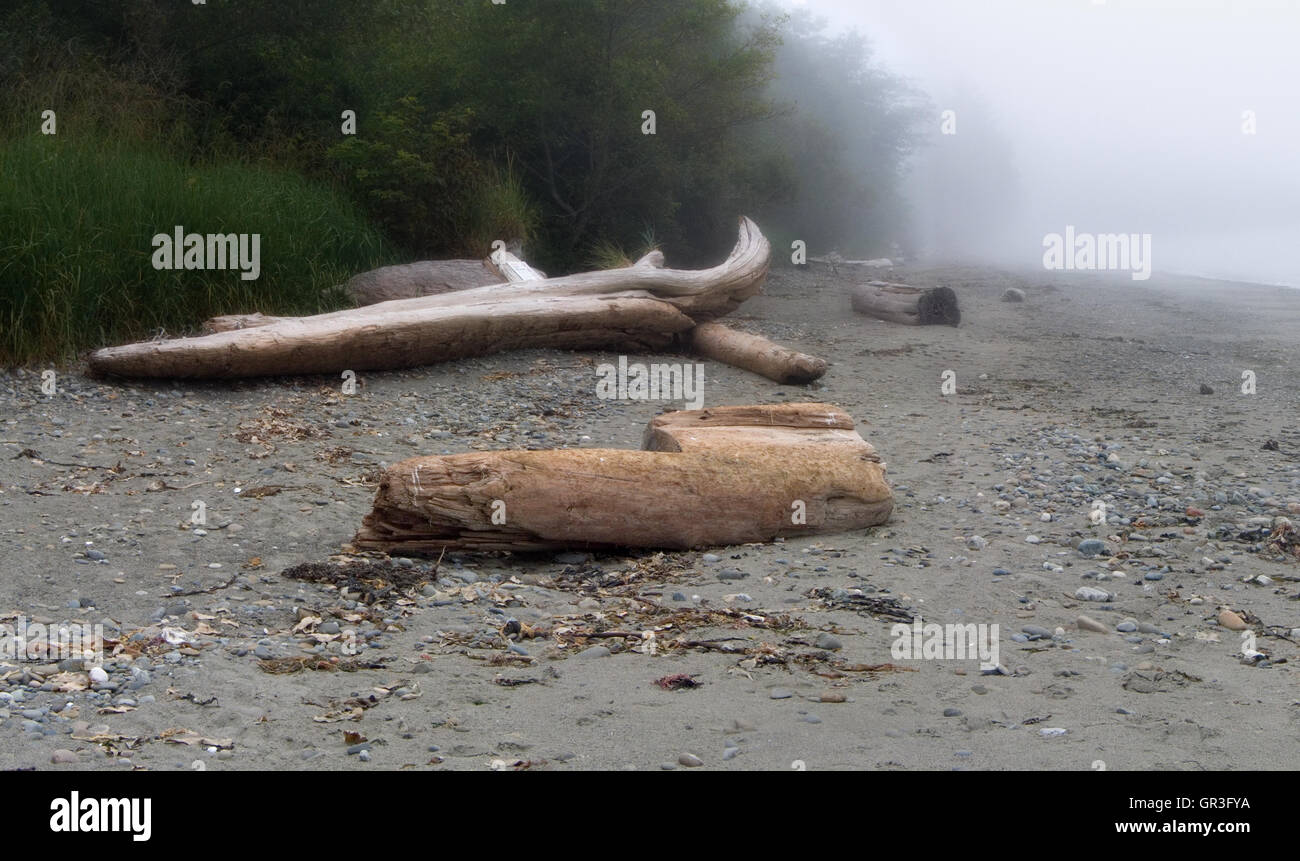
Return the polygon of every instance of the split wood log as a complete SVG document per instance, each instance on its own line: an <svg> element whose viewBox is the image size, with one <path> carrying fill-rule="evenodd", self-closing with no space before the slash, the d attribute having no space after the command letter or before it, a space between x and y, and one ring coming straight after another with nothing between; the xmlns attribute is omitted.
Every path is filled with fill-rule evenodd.
<svg viewBox="0 0 1300 861"><path fill-rule="evenodd" d="M872 447L853 430L852 418L825 403L728 407L669 413L650 422L643 451L593 449L489 452L415 458L392 465L383 475L373 508L352 542L356 548L400 554L432 554L446 549L534 551L569 548L608 549L632 547L686 549L764 541L803 534L860 529L886 522L892 510L892 493L884 477L885 467Z"/></svg>
<svg viewBox="0 0 1300 861"><path fill-rule="evenodd" d="M194 337L105 348L90 354L89 367L94 374L136 377L226 378L400 368L527 347L663 349L677 333L729 312L758 291L769 269L770 245L750 219L741 218L738 244L724 263L706 270L677 270L662 268L663 256L654 251L630 267L397 300L304 318L287 318L259 326Z"/></svg>
<svg viewBox="0 0 1300 861"><path fill-rule="evenodd" d="M948 287L924 288L881 281L872 281L855 288L852 294L852 306L855 311L887 321L912 325L945 324L956 326L960 323L960 313L956 293Z"/></svg>
<svg viewBox="0 0 1300 861"><path fill-rule="evenodd" d="M716 322L698 324L688 335L690 346L699 355L756 373L782 384L805 384L820 378L827 370L828 364L825 360L789 349L760 336L738 331Z"/></svg>

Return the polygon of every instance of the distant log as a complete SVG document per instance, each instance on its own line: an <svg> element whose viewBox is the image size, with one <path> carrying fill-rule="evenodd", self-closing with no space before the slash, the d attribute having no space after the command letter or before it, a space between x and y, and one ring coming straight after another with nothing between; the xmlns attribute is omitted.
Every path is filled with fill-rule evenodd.
<svg viewBox="0 0 1300 861"><path fill-rule="evenodd" d="M605 450L504 451L415 458L392 465L383 475L374 505L352 543L359 548L399 554L435 553L444 549L529 551L569 548L610 549L631 547L685 549L773 540L778 537L866 528L886 522L892 510L892 496L878 454L853 429L852 418L825 403L729 407L669 413L650 422L643 451Z"/></svg>
<svg viewBox="0 0 1300 861"><path fill-rule="evenodd" d="M782 384L806 384L819 378L826 372L828 364L825 360L789 349L760 336L738 331L716 322L700 324L689 332L688 337L692 349L701 356L754 372Z"/></svg>
<svg viewBox="0 0 1300 861"><path fill-rule="evenodd" d="M383 267L358 274L348 281L345 289L349 297L358 306L366 306L388 301L434 295L503 283L507 280L484 261L462 259L424 261Z"/></svg>
<svg viewBox="0 0 1300 861"><path fill-rule="evenodd" d="M873 281L854 288L852 295L852 306L855 311L887 321L911 325L946 324L957 326L961 317L956 294L948 287L924 288L880 281Z"/></svg>

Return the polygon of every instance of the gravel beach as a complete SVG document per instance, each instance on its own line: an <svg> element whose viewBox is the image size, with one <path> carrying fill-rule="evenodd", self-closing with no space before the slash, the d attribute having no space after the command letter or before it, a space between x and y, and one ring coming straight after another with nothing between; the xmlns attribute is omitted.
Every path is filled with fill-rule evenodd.
<svg viewBox="0 0 1300 861"><path fill-rule="evenodd" d="M355 395L323 376L203 384L91 380L75 367L56 371L54 394L43 394L41 368L0 372L0 623L101 625L108 648L101 668L75 659L22 661L0 654L0 767L50 769L910 769L1191 770L1300 768L1300 701L1295 676L1300 631L1300 441L1295 333L1300 327L1300 291L1158 275L1143 283L1124 277L916 264L887 270L780 269L728 322L833 362L823 380L790 388L712 361L705 368L704 405L823 400L847 411L887 463L897 502L890 524L864 532L680 553L500 555L447 554L441 559L367 559L349 574L338 563L358 560L348 543L371 505L380 468L411 456L509 448L637 448L650 417L679 403L598 400L596 367L613 354L524 351L402 372L361 374ZM851 313L850 287L875 277L956 289L964 316L960 327L907 327ZM894 627L920 624L997 626L997 667L970 657L899 657ZM668 356L630 356L629 361L690 361Z"/></svg>

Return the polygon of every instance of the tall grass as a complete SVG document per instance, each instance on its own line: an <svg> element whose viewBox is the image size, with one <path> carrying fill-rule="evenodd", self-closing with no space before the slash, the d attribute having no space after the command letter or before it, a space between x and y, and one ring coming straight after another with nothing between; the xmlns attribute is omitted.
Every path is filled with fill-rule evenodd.
<svg viewBox="0 0 1300 861"><path fill-rule="evenodd" d="M84 348L192 331L210 315L256 311L284 314L313 313L345 305L338 285L356 272L394 261L395 255L376 230L339 194L290 172L234 162L195 164L132 135L80 135L61 118L57 136L30 134L0 139L0 365L69 359ZM261 274L257 280L243 281L238 270L154 270L152 236L172 232L177 224L192 232L261 234Z"/></svg>

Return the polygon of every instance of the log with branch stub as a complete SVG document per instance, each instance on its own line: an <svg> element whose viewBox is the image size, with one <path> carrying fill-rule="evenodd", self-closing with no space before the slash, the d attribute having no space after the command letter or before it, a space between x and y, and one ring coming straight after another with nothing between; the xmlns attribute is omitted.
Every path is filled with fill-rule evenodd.
<svg viewBox="0 0 1300 861"><path fill-rule="evenodd" d="M961 317L956 294L950 287L923 288L881 281L872 281L854 288L851 300L853 309L858 312L887 321L911 325L947 324L957 326Z"/></svg>
<svg viewBox="0 0 1300 861"><path fill-rule="evenodd" d="M892 510L892 493L884 477L885 468L873 448L854 431L852 418L825 403L726 407L668 413L650 422L643 451L600 449L490 452L413 458L387 468L371 510L352 543L356 548L400 554L432 554L446 549L534 551L567 548L609 549L630 547L684 549L773 540L778 537L866 528L886 522Z"/></svg>
<svg viewBox="0 0 1300 861"><path fill-rule="evenodd" d="M737 245L724 263L706 270L664 269L662 255L655 251L630 267L461 290L301 318L283 318L260 325L195 337L125 345L97 350L88 358L91 372L103 375L176 378L228 378L402 368L514 349L534 347L640 349L663 349L678 334L733 310L760 289L769 265L770 245L752 221L742 217Z"/></svg>

